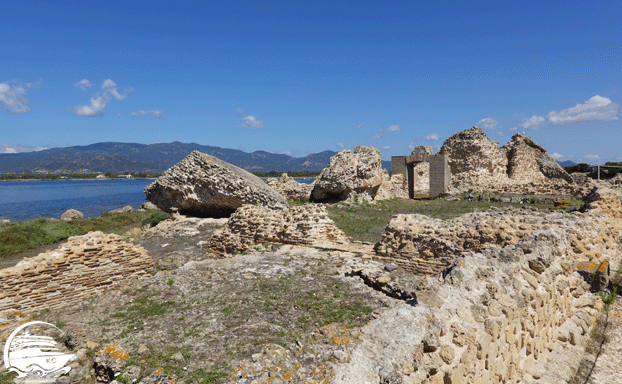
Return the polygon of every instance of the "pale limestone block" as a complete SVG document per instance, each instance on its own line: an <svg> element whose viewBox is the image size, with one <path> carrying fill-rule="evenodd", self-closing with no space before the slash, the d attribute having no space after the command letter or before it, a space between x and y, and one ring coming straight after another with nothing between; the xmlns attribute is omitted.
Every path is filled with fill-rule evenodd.
<svg viewBox="0 0 622 384"><path fill-rule="evenodd" d="M486 333L483 334L479 334L478 341L478 348L477 357L480 359L482 359L489 355L492 339L492 336Z"/></svg>

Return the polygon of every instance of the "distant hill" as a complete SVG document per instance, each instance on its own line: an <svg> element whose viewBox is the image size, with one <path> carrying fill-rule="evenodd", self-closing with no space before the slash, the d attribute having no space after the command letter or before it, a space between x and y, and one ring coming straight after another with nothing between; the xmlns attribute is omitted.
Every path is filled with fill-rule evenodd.
<svg viewBox="0 0 622 384"><path fill-rule="evenodd" d="M162 172L174 165L195 150L211 155L251 172L260 171L266 172L273 171L281 172L288 171L320 171L327 166L329 159L338 152L326 151L310 154L301 158L297 158L283 154L276 154L263 151L248 153L239 150L201 145L194 143L182 143L178 142L150 144L103 142L84 146L75 146L63 148L54 148L41 151L12 154L0 154L0 173L84 173L107 172ZM390 161L383 161L383 166L390 171Z"/></svg>
<svg viewBox="0 0 622 384"><path fill-rule="evenodd" d="M563 167L567 167L572 166L578 164L574 162L569 160L565 160L567 161L557 162Z"/></svg>

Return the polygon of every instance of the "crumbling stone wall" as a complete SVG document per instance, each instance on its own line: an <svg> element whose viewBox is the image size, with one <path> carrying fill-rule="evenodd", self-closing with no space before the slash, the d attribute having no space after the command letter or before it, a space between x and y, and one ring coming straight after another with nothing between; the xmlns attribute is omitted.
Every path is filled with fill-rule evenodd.
<svg viewBox="0 0 622 384"><path fill-rule="evenodd" d="M557 193L575 193L578 189L573 180L559 164L547 154L546 150L530 138L516 133L509 142L499 149L499 143L488 138L486 134L479 127L473 127L456 134L445 141L439 153L449 155L449 163L452 175L451 180L450 192L459 193L470 191L498 191L508 193L536 193L540 194Z"/></svg>
<svg viewBox="0 0 622 384"><path fill-rule="evenodd" d="M32 258L25 259L13 267L0 270L0 313L10 310L26 313L34 313L46 308L55 308L79 302L90 295L123 281L148 276L153 269L153 262L144 249L122 241L120 236L112 234L104 234L98 231L81 236L70 237L66 244L55 250L46 252Z"/></svg>
<svg viewBox="0 0 622 384"><path fill-rule="evenodd" d="M469 253L482 251L491 247L503 247L517 242L527 234L541 228L561 227L567 230L570 237L572 254L582 260L590 260L600 262L607 260L619 236L616 227L612 225L607 217L595 214L585 215L562 212L547 213L529 209L505 208L494 208L486 211L467 214L450 220L433 219L423 215L413 214L400 214L391 219L380 242L376 243L377 259L388 262L393 262L410 271L438 275L457 258Z"/></svg>
<svg viewBox="0 0 622 384"><path fill-rule="evenodd" d="M347 237L334 223L328 216L324 206L312 204L302 205L284 210L274 211L251 205L244 205L233 214L223 229L213 235L210 240L210 249L222 254L229 254L243 251L254 245L273 242L292 244L310 245L335 243L342 244L348 243Z"/></svg>

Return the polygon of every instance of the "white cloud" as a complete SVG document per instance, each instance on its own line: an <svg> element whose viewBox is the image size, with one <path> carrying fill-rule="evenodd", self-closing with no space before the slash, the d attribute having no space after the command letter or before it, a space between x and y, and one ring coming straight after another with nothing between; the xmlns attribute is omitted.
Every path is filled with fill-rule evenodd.
<svg viewBox="0 0 622 384"><path fill-rule="evenodd" d="M435 133L431 133L431 134L425 136L426 140L430 141L434 141L439 140L439 134Z"/></svg>
<svg viewBox="0 0 622 384"><path fill-rule="evenodd" d="M589 161L596 161L600 160L600 156L591 154L587 154L589 155L585 155L584 158L585 159Z"/></svg>
<svg viewBox="0 0 622 384"><path fill-rule="evenodd" d="M399 125L391 125L387 127L382 127L377 131L382 132L387 131L391 132L400 131L401 129Z"/></svg>
<svg viewBox="0 0 622 384"><path fill-rule="evenodd" d="M609 98L598 95L595 95L582 104L578 104L573 107L557 111L551 111L547 116L548 121L553 124L570 123L581 121L600 120L609 121L618 119L617 112L619 106L611 101Z"/></svg>
<svg viewBox="0 0 622 384"><path fill-rule="evenodd" d="M519 128L515 127L513 127L508 130L512 132L513 132L517 130Z"/></svg>
<svg viewBox="0 0 622 384"><path fill-rule="evenodd" d="M415 141L413 141L409 144L408 148L409 146L409 149L414 150L415 148L415 147L419 146L416 144L419 144Z"/></svg>
<svg viewBox="0 0 622 384"><path fill-rule="evenodd" d="M104 94L109 94L113 96L116 100L122 100L128 97L129 92L132 92L134 89L130 87L124 91L124 94L120 94L117 90L117 86L116 85L111 79L106 79L108 80L105 80L102 86L102 90L104 91Z"/></svg>
<svg viewBox="0 0 622 384"><path fill-rule="evenodd" d="M346 145L342 142L339 142L335 143L336 146L340 148L344 148L345 146Z"/></svg>
<svg viewBox="0 0 622 384"><path fill-rule="evenodd" d="M103 116L107 104L111 101L111 97L117 100L122 100L128 97L128 94L134 90L134 89L130 87L124 91L124 94L120 94L117 90L116 84L110 79L106 79L102 85L103 93L98 94L90 99L90 104L79 106L74 109L74 114L77 116L88 117Z"/></svg>
<svg viewBox="0 0 622 384"><path fill-rule="evenodd" d="M492 118L485 118L480 120L477 124L477 126L479 126L485 130L491 130L495 128L499 123L500 122Z"/></svg>
<svg viewBox="0 0 622 384"><path fill-rule="evenodd" d="M164 119L166 119L166 117L164 111L160 110L151 110L147 111L143 110L139 110L139 111L130 113L131 116L141 116L145 115L149 117Z"/></svg>
<svg viewBox="0 0 622 384"><path fill-rule="evenodd" d="M28 146L17 144L0 143L0 153L14 153L29 152L45 150L51 148L44 146Z"/></svg>
<svg viewBox="0 0 622 384"><path fill-rule="evenodd" d="M244 112L245 111L241 108L237 108L236 111L237 115L241 117Z"/></svg>
<svg viewBox="0 0 622 384"><path fill-rule="evenodd" d="M360 123L362 124L352 124L352 127L355 128L361 128L365 126L365 123Z"/></svg>
<svg viewBox="0 0 622 384"><path fill-rule="evenodd" d="M373 137L371 138L378 139L382 137L382 135L380 134L375 134L370 136Z"/></svg>
<svg viewBox="0 0 622 384"><path fill-rule="evenodd" d="M383 146L382 149L384 150L388 150L392 147L390 146L386 145L388 146Z"/></svg>
<svg viewBox="0 0 622 384"><path fill-rule="evenodd" d="M105 106L110 100L110 99L102 95L90 99L90 104L76 107L74 114L77 116L88 117L102 116L105 110Z"/></svg>
<svg viewBox="0 0 622 384"><path fill-rule="evenodd" d="M248 128L258 129L264 127L264 125L262 121L257 119L256 116L250 115L247 116L242 118L243 122L243 127Z"/></svg>
<svg viewBox="0 0 622 384"><path fill-rule="evenodd" d="M555 152L554 153L550 155L553 159L558 160L564 157L563 155Z"/></svg>
<svg viewBox="0 0 622 384"><path fill-rule="evenodd" d="M523 119L523 123L520 124L521 127L527 129L534 129L534 130L539 128L545 124L545 118L541 116L538 116L534 115L528 119Z"/></svg>
<svg viewBox="0 0 622 384"><path fill-rule="evenodd" d="M500 137L502 137L504 133L502 131L498 131L500 132L497 132L497 136Z"/></svg>
<svg viewBox="0 0 622 384"><path fill-rule="evenodd" d="M25 88L20 85L11 86L7 83L0 83L0 103L4 105L6 111L11 114L24 113L28 112L30 109L26 104L28 103L28 99L24 98L27 92Z"/></svg>
<svg viewBox="0 0 622 384"><path fill-rule="evenodd" d="M82 90L86 90L87 87L91 87L92 85L88 80L84 78L78 82L74 83L74 87L75 86L82 89Z"/></svg>

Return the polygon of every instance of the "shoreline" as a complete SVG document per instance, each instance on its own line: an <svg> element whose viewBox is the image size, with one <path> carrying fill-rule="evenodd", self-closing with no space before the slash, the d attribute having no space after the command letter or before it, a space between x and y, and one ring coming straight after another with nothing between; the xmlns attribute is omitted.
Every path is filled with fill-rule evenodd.
<svg viewBox="0 0 622 384"><path fill-rule="evenodd" d="M0 179L0 181L79 181L83 180L88 181L102 181L119 180L123 181L140 180L154 180L158 178L129 178L131 179L123 178L99 178L101 179L93 178L69 178L67 179Z"/></svg>

